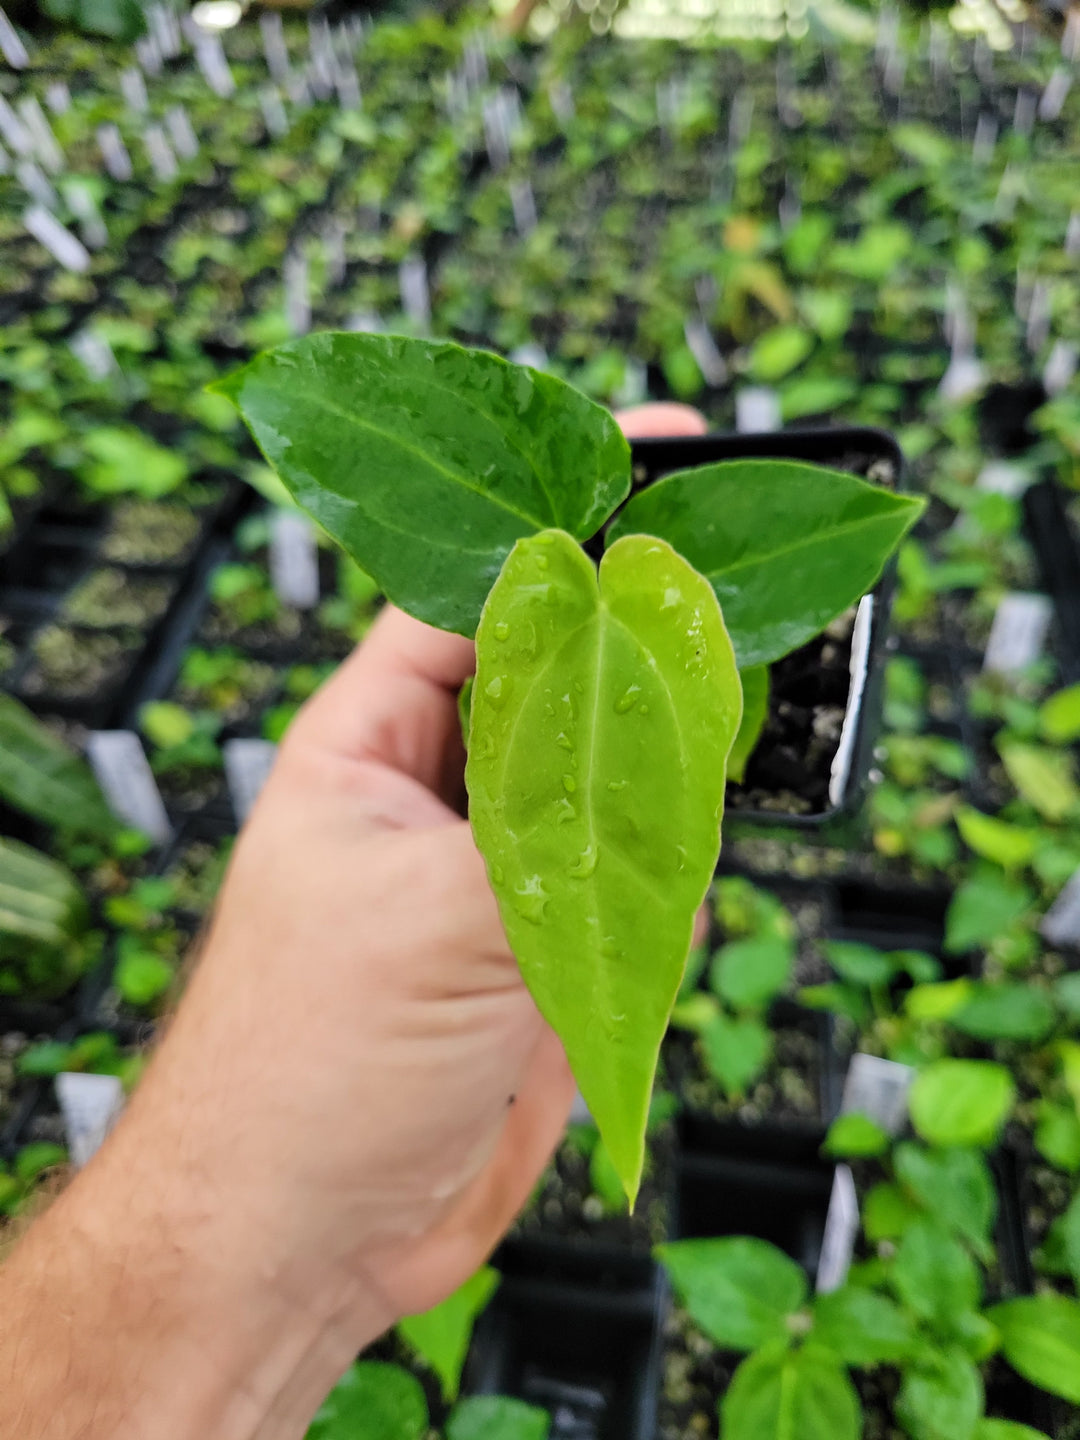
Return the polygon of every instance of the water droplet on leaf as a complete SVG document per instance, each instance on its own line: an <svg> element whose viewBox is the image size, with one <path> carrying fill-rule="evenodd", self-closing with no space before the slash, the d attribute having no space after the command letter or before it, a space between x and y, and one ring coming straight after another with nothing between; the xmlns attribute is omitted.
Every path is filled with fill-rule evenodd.
<svg viewBox="0 0 1080 1440"><path fill-rule="evenodd" d="M595 844L589 844L581 854L578 860L571 865L568 872L571 878L580 879L587 879L595 872L598 861L598 852Z"/></svg>
<svg viewBox="0 0 1080 1440"><path fill-rule="evenodd" d="M568 773L563 775L562 780L563 788L569 793L575 792L577 788L577 782L575 777Z"/></svg>
<svg viewBox="0 0 1080 1440"><path fill-rule="evenodd" d="M495 624L494 629L495 638L500 641L504 641L508 639L510 632L510 627L506 622L500 621Z"/></svg>
<svg viewBox="0 0 1080 1440"><path fill-rule="evenodd" d="M615 713L621 715L627 714L633 709L641 690L640 685L632 684L615 702L614 707Z"/></svg>

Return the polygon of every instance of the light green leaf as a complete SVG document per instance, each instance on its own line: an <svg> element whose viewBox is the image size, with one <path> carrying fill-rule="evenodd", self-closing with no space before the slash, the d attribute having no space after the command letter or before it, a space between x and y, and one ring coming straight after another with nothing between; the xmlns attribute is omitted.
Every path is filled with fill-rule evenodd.
<svg viewBox="0 0 1080 1440"><path fill-rule="evenodd" d="M1049 1440L1045 1433L1018 1422L992 1418L984 1418L977 1425L973 1433L973 1440Z"/></svg>
<svg viewBox="0 0 1080 1440"><path fill-rule="evenodd" d="M1071 754L1020 742L1000 743L998 749L1007 772L1018 793L1033 806L1044 819L1057 823L1067 818L1080 805L1080 792L1076 784Z"/></svg>
<svg viewBox="0 0 1080 1440"><path fill-rule="evenodd" d="M980 1297L980 1282L975 1262L961 1244L942 1227L927 1218L908 1226L900 1242L891 1273L892 1282L900 1298L914 1314L940 1330L946 1328L959 1317L975 1309Z"/></svg>
<svg viewBox="0 0 1080 1440"><path fill-rule="evenodd" d="M987 1148L994 1144L1015 1102L1015 1086L1009 1071L994 1062L945 1058L933 1062L918 1074L909 1093L909 1107L914 1127L921 1137L933 1145Z"/></svg>
<svg viewBox="0 0 1080 1440"><path fill-rule="evenodd" d="M753 346L749 360L749 372L759 382L770 384L781 379L803 362L814 347L814 337L810 332L797 325L789 324L776 326L762 334Z"/></svg>
<svg viewBox="0 0 1080 1440"><path fill-rule="evenodd" d="M955 892L946 916L945 948L948 953L959 954L995 940L1004 932L1024 918L1034 901L1033 891L1021 883L996 875L977 874L963 883Z"/></svg>
<svg viewBox="0 0 1080 1440"><path fill-rule="evenodd" d="M896 1404L897 1415L912 1440L971 1440L983 1410L984 1396L980 1373L961 1351L953 1348L939 1351L926 1350L916 1364L906 1369Z"/></svg>
<svg viewBox="0 0 1080 1440"><path fill-rule="evenodd" d="M1035 1296L1011 1300L990 1308L988 1317L1000 1332L1003 1351L1007 1360L1026 1380L1076 1405L1080 1403L1080 1302L1049 1291Z"/></svg>
<svg viewBox="0 0 1080 1440"><path fill-rule="evenodd" d="M353 1365L330 1394L308 1431L307 1440L419 1440L427 1433L428 1411L423 1391L418 1380L401 1367L384 1362L360 1361Z"/></svg>
<svg viewBox="0 0 1080 1440"><path fill-rule="evenodd" d="M647 537L627 537L606 552L598 574L580 547L561 531L550 531L516 544L485 606L477 638L477 670L466 773L471 821L512 947L534 999L563 1042L575 1076L631 1198L636 1195L644 1154L645 1122L660 1043L682 978L696 913L716 868L727 756L741 716L741 694L732 648L709 586L666 543Z"/></svg>
<svg viewBox="0 0 1080 1440"><path fill-rule="evenodd" d="M861 1158L878 1156L886 1153L890 1144L890 1137L882 1128L866 1115L854 1111L840 1116L832 1122L822 1148L827 1155L837 1158Z"/></svg>
<svg viewBox="0 0 1080 1440"><path fill-rule="evenodd" d="M670 475L632 496L609 530L610 539L638 532L662 537L711 581L724 611L726 624L741 668L768 664L808 641L874 585L889 555L924 509L922 500L894 494L845 473L789 461L747 460L720 463Z"/></svg>
<svg viewBox="0 0 1080 1440"><path fill-rule="evenodd" d="M1070 1019L1075 1020L1080 1019L1080 970L1059 976L1053 983L1053 991L1056 1002Z"/></svg>
<svg viewBox="0 0 1080 1440"><path fill-rule="evenodd" d="M862 1366L903 1361L911 1352L916 1338L912 1323L901 1309L886 1296L854 1284L849 1284L831 1293L817 1296L813 1304L813 1339L831 1349L845 1364Z"/></svg>
<svg viewBox="0 0 1080 1440"><path fill-rule="evenodd" d="M710 985L712 990L736 1010L753 1011L762 1009L782 991L788 980L794 961L794 942L768 933L763 935L730 941L717 950L710 967Z"/></svg>
<svg viewBox="0 0 1080 1440"><path fill-rule="evenodd" d="M174 978L174 970L167 960L152 950L141 946L136 937L124 936L125 941L131 939L134 943L122 946L113 977L113 984L123 999L138 1007L149 1005L168 990Z"/></svg>
<svg viewBox="0 0 1080 1440"><path fill-rule="evenodd" d="M832 969L843 979L850 983L869 988L885 985L893 978L896 968L887 954L872 946L862 943L846 941L828 941L822 944L822 950Z"/></svg>
<svg viewBox="0 0 1080 1440"><path fill-rule="evenodd" d="M878 1182L869 1192L864 1203L862 1217L864 1233L869 1241L875 1244L882 1240L894 1240L899 1238L909 1226L921 1219L924 1213L899 1186L891 1182Z"/></svg>
<svg viewBox="0 0 1080 1440"><path fill-rule="evenodd" d="M729 1098L740 1098L766 1068L772 1053L773 1036L770 1028L760 1020L752 1017L733 1018L719 1012L700 1029L700 1043L707 1068Z"/></svg>
<svg viewBox="0 0 1080 1440"><path fill-rule="evenodd" d="M66 829L106 837L115 834L121 827L110 811L88 765L13 697L0 694L0 794L10 805L32 817Z"/></svg>
<svg viewBox="0 0 1080 1440"><path fill-rule="evenodd" d="M768 715L769 691L769 672L767 666L752 666L740 672L743 694L743 712L739 730L731 750L728 765L728 778L737 783L742 783L747 763L758 743Z"/></svg>
<svg viewBox="0 0 1080 1440"><path fill-rule="evenodd" d="M1035 829L1021 827L984 814L969 806L959 806L955 812L957 826L966 845L975 853L1007 869L1011 869L1026 865L1032 858L1041 841L1041 832Z"/></svg>
<svg viewBox="0 0 1080 1440"><path fill-rule="evenodd" d="M448 1298L426 1312L404 1318L398 1323L397 1331L438 1376L444 1398L448 1403L456 1399L475 1320L489 1302L500 1281L499 1271L484 1265Z"/></svg>
<svg viewBox="0 0 1080 1440"><path fill-rule="evenodd" d="M656 1247L655 1255L668 1273L679 1299L697 1326L720 1347L742 1351L757 1349L771 1341L789 1339L788 1318L805 1304L808 1292L807 1276L800 1266L770 1243L753 1237L728 1237L675 1241Z"/></svg>
<svg viewBox="0 0 1080 1440"><path fill-rule="evenodd" d="M1080 738L1080 684L1074 684L1050 696L1041 706L1039 712L1039 722L1041 733L1046 740L1056 744L1070 744Z"/></svg>
<svg viewBox="0 0 1080 1440"><path fill-rule="evenodd" d="M1037 1150L1052 1165L1068 1173L1076 1173L1080 1168L1080 1122L1075 1105L1071 1103L1062 1105L1044 1098L1037 1102L1034 1141Z"/></svg>
<svg viewBox="0 0 1080 1440"><path fill-rule="evenodd" d="M446 1440L547 1440L551 1423L550 1417L546 1411L513 1398L502 1396L475 1396L463 1400L450 1415L446 1427Z"/></svg>
<svg viewBox="0 0 1080 1440"><path fill-rule="evenodd" d="M810 1344L794 1351L775 1344L745 1359L738 1368L720 1404L720 1440L858 1440L862 1427L862 1413L858 1397L839 1358L823 1347Z"/></svg>
<svg viewBox="0 0 1080 1440"><path fill-rule="evenodd" d="M913 1197L941 1224L968 1242L983 1261L987 1264L993 1255L991 1238L997 1207L996 1188L985 1159L978 1151L963 1149L928 1150L913 1142L901 1142L894 1151L894 1166L897 1177Z"/></svg>
<svg viewBox="0 0 1080 1440"><path fill-rule="evenodd" d="M380 586L392 601L424 621L472 635L485 600L516 540L547 528L563 528L581 541L593 534L630 490L629 449L611 414L553 376L513 365L488 352L394 336L329 332L308 336L268 351L212 387L234 401L264 453L294 497Z"/></svg>
<svg viewBox="0 0 1080 1440"><path fill-rule="evenodd" d="M1055 1025L1055 1009L1049 994L1028 984L1016 983L976 983L963 1006L950 1015L949 1021L956 1029L977 1039L1039 1042L1050 1034Z"/></svg>

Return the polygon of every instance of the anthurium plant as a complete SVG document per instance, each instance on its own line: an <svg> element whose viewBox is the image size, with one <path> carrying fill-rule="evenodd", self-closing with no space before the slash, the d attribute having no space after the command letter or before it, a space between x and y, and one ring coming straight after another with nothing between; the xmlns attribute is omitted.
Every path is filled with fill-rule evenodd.
<svg viewBox="0 0 1080 1440"><path fill-rule="evenodd" d="M551 375L454 345L372 334L321 333L271 349L214 387L233 401L293 498L377 581L389 599L422 621L476 638L477 667L469 717L467 779L470 818L515 956L540 1010L556 1029L632 1205L641 1177L647 1116L658 1051L683 976L693 924L717 862L727 763L744 715L742 672L766 666L810 639L873 587L889 555L918 517L922 503L841 472L791 462L737 460L674 473L632 496L630 449L611 414Z"/></svg>

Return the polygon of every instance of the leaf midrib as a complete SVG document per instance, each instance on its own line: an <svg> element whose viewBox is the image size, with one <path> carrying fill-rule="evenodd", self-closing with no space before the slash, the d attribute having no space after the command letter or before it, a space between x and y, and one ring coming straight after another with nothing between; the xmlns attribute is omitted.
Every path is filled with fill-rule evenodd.
<svg viewBox="0 0 1080 1440"><path fill-rule="evenodd" d="M710 567L704 572L709 577L724 577L736 571L762 565L815 546L828 544L832 539L874 526L888 520L894 515L899 516L900 511L884 512L876 516L865 517L832 528L826 538L818 531L799 538L789 544L767 552L757 552L753 555L730 563L718 568Z"/></svg>

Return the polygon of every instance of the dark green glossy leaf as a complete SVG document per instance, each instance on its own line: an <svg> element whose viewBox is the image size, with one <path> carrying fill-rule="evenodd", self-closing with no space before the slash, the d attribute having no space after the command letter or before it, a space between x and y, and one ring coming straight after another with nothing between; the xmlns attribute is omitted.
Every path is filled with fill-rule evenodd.
<svg viewBox="0 0 1080 1440"><path fill-rule="evenodd" d="M740 667L766 665L804 644L874 586L887 558L922 511L923 501L894 494L845 473L789 461L747 460L726 462L672 474L633 495L608 532L610 540L636 532L661 536L711 581L721 603Z"/></svg>
<svg viewBox="0 0 1080 1440"><path fill-rule="evenodd" d="M1003 1352L1011 1365L1026 1379L1075 1405L1080 1403L1080 1304L1075 1299L1047 1291L1036 1296L1011 1300L990 1308L988 1317L1000 1332Z"/></svg>
<svg viewBox="0 0 1080 1440"><path fill-rule="evenodd" d="M994 1143L1015 1102L1015 1086L1009 1071L994 1062L945 1058L932 1062L916 1077L909 1095L909 1108L916 1131L932 1145L988 1148Z"/></svg>
<svg viewBox="0 0 1080 1440"><path fill-rule="evenodd" d="M486 597L515 541L546 528L562 528L582 541L594 533L629 491L629 448L610 414L555 377L509 363L487 352L393 336L331 332L312 335L272 349L213 387L233 400L266 456L293 496L382 588L391 600L423 621L472 635Z"/></svg>
<svg viewBox="0 0 1080 1440"><path fill-rule="evenodd" d="M307 1440L422 1440L428 1428L428 1411L423 1391L418 1380L407 1371L393 1364L371 1361L359 1361L352 1366L330 1394L308 1431Z"/></svg>
<svg viewBox="0 0 1080 1440"><path fill-rule="evenodd" d="M489 1266L484 1266L444 1301L424 1313L403 1318L397 1328L400 1335L434 1371L439 1379L444 1399L449 1403L457 1398L462 1371L476 1318L487 1305L501 1279L498 1271Z"/></svg>
<svg viewBox="0 0 1080 1440"><path fill-rule="evenodd" d="M466 776L472 824L515 956L538 1006L562 1039L575 1076L632 1200L641 1175L646 1118L658 1053L689 953L694 917L710 883L718 852L726 760L741 714L741 693L731 647L712 590L668 545L649 537L628 537L605 553L599 572L566 533L551 531L517 543L487 601L477 637L477 665Z"/></svg>
<svg viewBox="0 0 1080 1440"><path fill-rule="evenodd" d="M915 1199L941 1224L968 1242L985 1263L993 1256L991 1238L997 1207L996 1188L984 1156L979 1151L962 1149L929 1150L912 1142L902 1142L896 1147L893 1159L897 1177Z"/></svg>
<svg viewBox="0 0 1080 1440"><path fill-rule="evenodd" d="M859 1399L839 1358L826 1348L811 1344L794 1351L775 1344L749 1357L740 1364L720 1405L721 1440L858 1440L863 1425Z"/></svg>
<svg viewBox="0 0 1080 1440"><path fill-rule="evenodd" d="M886 1296L854 1284L849 1284L834 1292L816 1297L813 1307L814 1323L813 1338L838 1355L846 1364L862 1366L898 1362L906 1358L915 1344L915 1332L912 1323L902 1310Z"/></svg>
<svg viewBox="0 0 1080 1440"><path fill-rule="evenodd" d="M756 748L768 715L769 691L769 672L767 666L753 666L740 671L743 693L743 712L739 730L732 747L728 765L728 778L737 783L742 783L745 773L746 764Z"/></svg>
<svg viewBox="0 0 1080 1440"><path fill-rule="evenodd" d="M0 695L0 795L13 807L49 824L88 834L111 836L121 828L107 805L89 766L12 696Z"/></svg>
<svg viewBox="0 0 1080 1440"><path fill-rule="evenodd" d="M971 1440L982 1413L984 1398L982 1382L978 1371L961 1351L954 1349L926 1351L916 1364L906 1369L896 1404L897 1415L912 1440Z"/></svg>
<svg viewBox="0 0 1080 1440"><path fill-rule="evenodd" d="M448 1419L446 1427L446 1440L547 1440L551 1421L546 1411L513 1398L502 1396L476 1396L465 1399L458 1405Z"/></svg>
<svg viewBox="0 0 1080 1440"><path fill-rule="evenodd" d="M669 1274L678 1297L698 1327L720 1347L743 1351L788 1338L788 1318L806 1303L808 1288L806 1273L793 1260L768 1242L750 1236L676 1241L656 1247L656 1256Z"/></svg>

